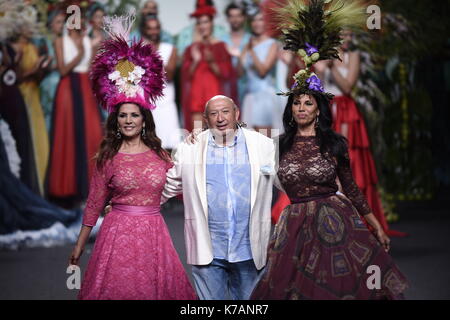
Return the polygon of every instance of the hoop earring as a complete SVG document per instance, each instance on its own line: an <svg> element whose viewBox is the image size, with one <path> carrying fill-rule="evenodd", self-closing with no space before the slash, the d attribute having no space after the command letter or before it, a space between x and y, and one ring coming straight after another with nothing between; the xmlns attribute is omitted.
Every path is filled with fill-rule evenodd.
<svg viewBox="0 0 450 320"><path fill-rule="evenodd" d="M145 127L144 127L141 134L143 136L141 137L145 139L146 137L146 132Z"/></svg>
<svg viewBox="0 0 450 320"><path fill-rule="evenodd" d="M117 130L116 137L117 139L121 139L122 137L119 127Z"/></svg>

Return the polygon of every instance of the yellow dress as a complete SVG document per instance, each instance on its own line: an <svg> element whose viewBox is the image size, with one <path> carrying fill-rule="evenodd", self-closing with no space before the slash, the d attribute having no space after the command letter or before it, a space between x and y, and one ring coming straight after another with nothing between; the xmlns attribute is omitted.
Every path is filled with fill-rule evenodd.
<svg viewBox="0 0 450 320"><path fill-rule="evenodd" d="M40 101L40 96L39 85L36 80L23 81L19 86L27 108L32 134L35 158L37 170L39 186L41 194L43 194L44 186L49 154L49 139L42 107ZM22 44L22 58L19 65L21 71L26 72L32 69L35 65L39 57L38 54L38 49L31 43Z"/></svg>

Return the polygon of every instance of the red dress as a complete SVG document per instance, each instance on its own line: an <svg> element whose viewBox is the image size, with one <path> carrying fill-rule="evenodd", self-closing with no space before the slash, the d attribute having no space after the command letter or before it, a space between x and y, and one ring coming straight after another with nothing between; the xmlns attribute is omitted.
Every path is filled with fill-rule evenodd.
<svg viewBox="0 0 450 320"><path fill-rule="evenodd" d="M89 182L93 171L93 158L98 150L103 136L102 121L102 115L92 91L88 73L91 50L89 37L85 37L83 41L85 49L85 54L82 61L68 74L60 79L55 96L51 130L51 151L48 168L47 187L48 196L54 199L71 199L79 201L83 201L87 198ZM63 36L64 63L69 63L76 54L76 48L70 36Z"/></svg>
<svg viewBox="0 0 450 320"><path fill-rule="evenodd" d="M182 105L184 117L184 127L189 131L193 130L191 113L203 113L206 102L215 95L224 95L230 97L235 101L237 92L236 83L236 77L231 58L227 50L224 42L218 42L214 44L208 44L197 42L188 47L185 51L183 58L182 71ZM202 58L192 75L189 74L189 70L193 61L191 50L193 46L198 46L202 56ZM206 49L210 50L220 70L220 77L216 76L211 69L208 63L204 58Z"/></svg>
<svg viewBox="0 0 450 320"><path fill-rule="evenodd" d="M92 175L93 165L93 158L99 147L103 134L101 124L101 113L91 89L90 81L87 73L70 72L67 76L61 78L56 94L52 121L50 162L48 176L48 193L51 198L67 198L72 197L78 200L83 200L87 198L89 180Z"/></svg>
<svg viewBox="0 0 450 320"><path fill-rule="evenodd" d="M357 184L364 194L373 212L386 232L389 228L384 213L376 186L378 182L378 179L374 162L370 149L370 142L363 116L357 107L353 99L348 96L337 96L332 100L332 105L336 104L336 110L333 121L333 130L342 134L342 125L346 124L348 128L347 135L351 164L352 173Z"/></svg>

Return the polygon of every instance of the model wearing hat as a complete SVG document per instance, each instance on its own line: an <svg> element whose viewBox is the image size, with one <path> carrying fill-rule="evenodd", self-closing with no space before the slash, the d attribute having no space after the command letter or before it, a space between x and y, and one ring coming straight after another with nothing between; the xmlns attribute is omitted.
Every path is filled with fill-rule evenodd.
<svg viewBox="0 0 450 320"><path fill-rule="evenodd" d="M277 1L273 15L284 35L285 48L301 56L306 67L295 74L294 83L288 92L283 94L289 98L283 115L284 133L279 140L280 161L278 171L278 177L291 202L283 211L275 228L269 248L267 271L252 293L252 299L402 299L408 284L406 278L399 270L388 253L390 241L353 178L346 139L332 130L332 116L330 105L333 95L325 91L321 81L311 68L318 60L339 59L337 48L340 47L342 27L358 29L365 25L365 8L362 1L327 0ZM377 267L379 281L375 281L371 277ZM338 193L337 177L342 186L343 194ZM363 219L375 229L373 233L368 230Z"/></svg>
<svg viewBox="0 0 450 320"><path fill-rule="evenodd" d="M184 126L188 131L192 131L195 122L196 128L202 127L204 106L209 99L217 95L224 95L236 100L237 91L236 84L236 76L231 57L226 48L226 44L216 39L213 35L213 21L216 11L212 1L208 0L198 0L196 10L190 15L196 19L196 24L197 30L201 37L201 40L195 42L188 47L184 52L181 73L182 107L184 118Z"/></svg>
<svg viewBox="0 0 450 320"><path fill-rule="evenodd" d="M196 299L196 295L189 281L171 240L169 232L160 212L160 203L162 191L166 180L166 172L172 165L170 157L161 146L161 140L156 136L154 123L151 110L155 108L155 100L162 95L165 79L163 63L153 46L142 42L129 42L129 33L135 15L105 19L105 29L112 37L104 42L93 62L90 75L93 83L93 89L100 105L110 113L106 122L106 133L98 152L79 238L70 258L70 264L77 264L82 253L90 233L105 205L110 200L112 209L103 220L83 281L78 299L159 299Z"/></svg>

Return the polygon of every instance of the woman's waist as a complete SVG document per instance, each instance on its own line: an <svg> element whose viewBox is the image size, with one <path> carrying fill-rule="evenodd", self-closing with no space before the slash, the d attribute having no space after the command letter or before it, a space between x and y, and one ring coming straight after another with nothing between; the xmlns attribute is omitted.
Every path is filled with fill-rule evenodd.
<svg viewBox="0 0 450 320"><path fill-rule="evenodd" d="M161 207L159 205L155 206L147 205L136 205L118 204L114 204L113 202L112 207L112 212L130 215L142 216L145 215L160 215L160 211Z"/></svg>
<svg viewBox="0 0 450 320"><path fill-rule="evenodd" d="M289 197L291 204L297 204L324 199L331 197L336 195L336 192L324 192L326 193L321 193L313 194L298 196L289 196Z"/></svg>

